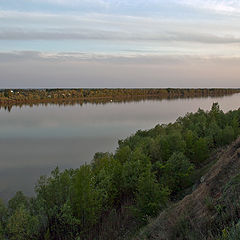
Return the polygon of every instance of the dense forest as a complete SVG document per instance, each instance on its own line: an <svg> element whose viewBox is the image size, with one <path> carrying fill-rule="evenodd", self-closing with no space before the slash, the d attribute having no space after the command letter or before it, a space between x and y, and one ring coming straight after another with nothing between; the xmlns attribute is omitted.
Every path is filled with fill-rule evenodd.
<svg viewBox="0 0 240 240"><path fill-rule="evenodd" d="M210 96L214 97L219 96L229 95L240 92L240 89L175 89L171 88L165 89L150 88L140 89L112 89L108 88L106 89L8 89L0 90L0 107L8 107L14 105L30 104L47 103L67 103L71 104L78 101L82 102L85 101L95 101L99 102L104 103L111 101L117 101L125 99L131 99L153 97L160 99L168 99L184 97L186 98L197 97L206 97Z"/></svg>
<svg viewBox="0 0 240 240"><path fill-rule="evenodd" d="M214 103L210 111L204 111L200 109L195 113L189 113L183 117L179 117L174 123L159 125L152 129L144 131L139 130L136 134L119 141L119 145L114 154L110 153L96 153L91 164L82 166L77 169L70 169L60 172L58 168L52 171L51 176L45 176L41 177L35 187L36 196L32 198L27 197L20 191L6 205L0 202L0 239L21 240L40 240L103 239L127 239L142 226L148 222L151 217L155 217L164 209L191 192L194 186L200 179L203 173L213 161L211 157L220 148L230 143L240 135L240 109L226 113L221 111L218 104Z"/></svg>

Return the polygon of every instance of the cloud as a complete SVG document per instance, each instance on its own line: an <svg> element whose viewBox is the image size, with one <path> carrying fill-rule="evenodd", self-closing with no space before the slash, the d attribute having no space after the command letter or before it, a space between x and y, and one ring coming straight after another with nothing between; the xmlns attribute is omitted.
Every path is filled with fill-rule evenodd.
<svg viewBox="0 0 240 240"><path fill-rule="evenodd" d="M5 63L9 62L26 61L40 61L63 62L97 62L101 63L105 62L112 63L135 63L133 64L140 63L166 63L180 61L184 57L175 57L152 55L139 54L135 53L129 54L130 53L122 54L107 54L93 53L71 52L59 52L53 53L33 51L15 51L13 52L0 52L0 61Z"/></svg>
<svg viewBox="0 0 240 240"><path fill-rule="evenodd" d="M77 29L48 29L44 31L27 30L21 29L16 29L4 30L0 31L0 40L60 40L58 41L67 40L107 40L130 41L141 41L176 42L194 42L214 44L225 44L240 43L240 37L229 36L218 36L213 34L207 33L198 33L194 32L188 33L189 32L169 31L163 30L160 32L153 33L143 32L135 32L118 30L93 30L81 28Z"/></svg>
<svg viewBox="0 0 240 240"><path fill-rule="evenodd" d="M47 52L29 51L15 51L13 52L0 52L0 62L7 64L13 62L49 62L62 63L66 62L71 63L75 62L89 63L93 62L98 63L121 64L130 64L137 65L135 64L154 65L170 65L174 64L181 63L189 64L193 62L198 62L199 64L213 61L220 63L224 61L235 63L240 63L240 57L212 56L186 55L182 54L176 55L162 55L151 53L153 54L135 53L110 54L100 53L94 53L72 52L59 52L51 53Z"/></svg>
<svg viewBox="0 0 240 240"><path fill-rule="evenodd" d="M71 52L81 52L88 54L87 58L98 59L96 60L111 59L112 55L117 54L113 61L118 60L126 63L126 55L131 56L139 54L140 58L134 59L140 62L148 56L152 59L156 59L156 56L183 56L218 57L234 57L239 56L240 41L239 18L218 18L218 20L210 18L192 19L184 17L174 16L162 17L162 15L144 15L136 16L124 14L114 14L110 11L104 14L86 11L85 13L64 11L51 11L45 12L39 10L38 12L30 11L0 10L0 51L25 50L35 50L39 52ZM192 6L201 8L200 0L183 0L184 6ZM127 6L137 4L136 1L114 1L114 3ZM151 0L146 2L146 5L157 4L164 1ZM206 0L206 6L213 6L214 1L210 1ZM61 4L67 4L67 1L55 1ZM87 56L82 54L78 59L83 59ZM102 1L107 4L112 1ZM97 2L88 0L83 2ZM182 1L171 0L180 3ZM80 3L80 1L75 1L75 3ZM141 54L145 56L142 59ZM107 55L111 57L108 59ZM155 54L154 58L151 57Z"/></svg>
<svg viewBox="0 0 240 240"><path fill-rule="evenodd" d="M212 44L225 44L240 43L239 25L238 21L222 21L219 28L220 23L210 21L194 22L186 20L166 19L151 17L142 17L105 14L84 14L80 15L68 14L53 14L36 12L0 11L0 17L3 23L0 29L0 40L84 40L88 39L93 40L126 41L148 41L171 42L194 42Z"/></svg>
<svg viewBox="0 0 240 240"><path fill-rule="evenodd" d="M126 8L136 8L138 9L144 7L158 6L162 6L163 5L165 1L161 0L131 0L133 1L125 0L70 0L72 1L66 0L32 0L33 2L38 3L45 3L66 6L84 6L93 7L91 6L99 7L103 7L109 9L114 9L123 7Z"/></svg>
<svg viewBox="0 0 240 240"><path fill-rule="evenodd" d="M240 15L240 4L239 0L183 0L181 1L177 1L177 3L187 6L192 7L197 9L201 9L214 12L215 13L233 15Z"/></svg>
<svg viewBox="0 0 240 240"><path fill-rule="evenodd" d="M118 11L124 10L126 12L131 9L132 10L136 9L136 11L131 11L136 13L137 11L146 12L150 11L153 13L159 12L168 5L177 7L173 4L181 5L187 7L192 7L196 9L200 9L208 11L212 11L212 12L221 14L238 15L240 14L240 4L239 0L169 0L166 5L166 1L160 0L131 0L133 1L125 0L70 0L72 1L66 0L31 0L36 3L41 3L52 4L61 6L66 7L88 7L91 12L91 9L97 9L99 10L103 9L111 11L118 9Z"/></svg>
<svg viewBox="0 0 240 240"><path fill-rule="evenodd" d="M32 0L32 2L39 3L44 3L60 5L67 6L78 6L87 5L91 6L91 5L103 7L107 7L109 5L109 1L105 0L70 0L72 1L66 0Z"/></svg>

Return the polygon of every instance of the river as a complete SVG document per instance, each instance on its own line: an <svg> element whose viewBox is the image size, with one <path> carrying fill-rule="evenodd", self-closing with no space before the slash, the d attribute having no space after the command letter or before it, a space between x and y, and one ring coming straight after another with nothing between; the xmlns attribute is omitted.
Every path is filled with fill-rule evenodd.
<svg viewBox="0 0 240 240"><path fill-rule="evenodd" d="M111 102L104 104L97 104L87 103L82 105L78 104L74 105L48 105L16 107L12 107L10 112L4 109L0 109L0 198L6 201L13 196L16 191L21 190L30 197L33 193L34 186L41 175L48 174L57 166L61 169L72 168L76 168L85 163L89 163L93 157L95 152L112 152L116 149L118 140L125 138L140 129L149 129L153 127L157 124L173 122L180 116L184 116L188 112L195 112L200 108L209 111L213 102L218 102L221 108L224 112L240 108L240 94L235 94L230 96L186 99L156 100L148 100L128 102Z"/></svg>

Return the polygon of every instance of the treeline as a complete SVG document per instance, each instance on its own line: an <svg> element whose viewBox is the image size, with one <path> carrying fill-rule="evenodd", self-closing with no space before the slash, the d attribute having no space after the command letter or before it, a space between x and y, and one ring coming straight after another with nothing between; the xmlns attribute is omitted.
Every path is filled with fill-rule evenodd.
<svg viewBox="0 0 240 240"><path fill-rule="evenodd" d="M158 96L131 96L133 97L111 98L98 98L78 99L47 99L49 100L38 102L40 101L24 102L12 102L0 104L0 110L4 109L10 112L11 111L13 107L17 107L21 108L25 106L31 106L29 107L40 106L45 106L54 105L63 106L67 106L71 105L72 106L77 105L81 106L85 104L89 103L97 105L102 105L110 103L123 103L138 102L151 100L160 101L166 99L162 97ZM167 99L170 100L178 99L178 97L168 97ZM179 98L187 98L183 96ZM188 97L188 99L191 98L195 98L193 97Z"/></svg>
<svg viewBox="0 0 240 240"><path fill-rule="evenodd" d="M179 117L175 123L159 125L150 130L144 131L139 130L136 134L120 141L115 153L96 153L91 164L82 166L76 170L71 169L60 172L57 167L49 177L41 177L35 187L36 197L28 198L19 192L9 201L7 206L0 204L0 239L20 240L25 239L33 240L38 239L42 240L99 239L126 239L128 234L147 222L149 218L155 216L171 202L182 197L187 189L191 189L196 180L197 173L205 166L210 155L218 148L230 143L240 135L240 109L226 113L220 110L219 106L216 102L208 112L200 109L195 113L189 113L184 117Z"/></svg>
<svg viewBox="0 0 240 240"><path fill-rule="evenodd" d="M17 104L22 103L41 103L63 101L75 100L80 99L85 100L89 99L106 98L111 99L128 98L140 96L142 97L151 96L162 98L195 97L217 96L221 96L228 95L240 92L240 89L175 89L171 88L165 89L148 88L144 89L113 89L108 88L104 89L8 89L0 90L0 105L4 106Z"/></svg>

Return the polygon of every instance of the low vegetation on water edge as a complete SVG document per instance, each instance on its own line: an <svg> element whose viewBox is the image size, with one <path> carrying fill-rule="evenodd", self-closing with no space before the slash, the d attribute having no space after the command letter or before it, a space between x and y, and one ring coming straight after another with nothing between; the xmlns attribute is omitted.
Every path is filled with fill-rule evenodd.
<svg viewBox="0 0 240 240"><path fill-rule="evenodd" d="M106 102L106 98L110 101L116 101L120 99L124 99L140 97L144 98L149 97L154 97L160 99L164 99L186 97L186 98L193 97L197 97L220 96L229 95L240 92L240 89L188 89L166 88L168 89L146 88L132 89L122 88L114 89L107 88L103 89L6 89L0 90L0 107L8 107L14 105L30 104L45 103L71 103L77 101L90 101L102 99L102 102Z"/></svg>
<svg viewBox="0 0 240 240"><path fill-rule="evenodd" d="M193 189L194 184L199 181L203 170L210 164L209 157L218 149L234 141L240 134L240 109L226 113L221 111L218 104L214 103L210 111L204 111L200 109L195 113L189 113L185 116L177 119L174 123L159 125L152 129L145 131L140 130L134 135L119 141L119 145L114 154L110 153L96 153L91 164L82 166L77 169L71 169L60 172L57 167L49 177L41 177L35 188L36 196L30 199L19 192L8 202L7 206L0 204L0 239L21 240L30 239L51 240L58 239L62 240L81 239L126 239L140 227L147 223L149 219L156 216L164 209L172 203L178 201ZM225 231L234 233L240 229L237 224ZM225 190L226 194L232 190L226 185ZM238 179L233 179L234 183L238 184ZM211 209L211 203L209 199L209 206ZM226 236L222 233L221 238ZM224 197L222 201L228 200Z"/></svg>

